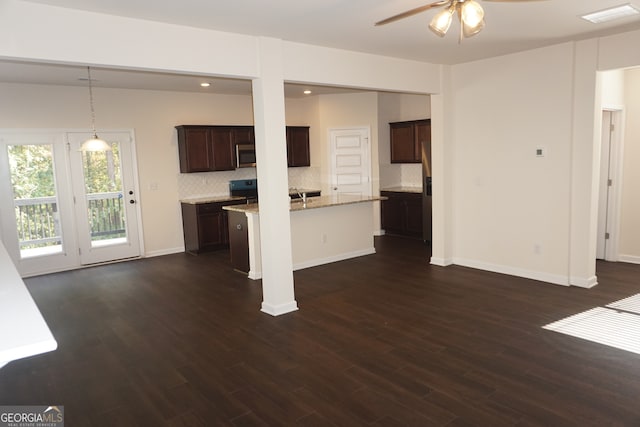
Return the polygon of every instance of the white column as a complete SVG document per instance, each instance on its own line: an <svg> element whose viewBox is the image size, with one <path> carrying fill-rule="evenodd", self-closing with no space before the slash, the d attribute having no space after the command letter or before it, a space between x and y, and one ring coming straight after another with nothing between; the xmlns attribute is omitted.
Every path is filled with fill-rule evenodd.
<svg viewBox="0 0 640 427"><path fill-rule="evenodd" d="M600 132L596 132L597 127L596 123L601 121L601 108L596 99L596 75L598 55L598 41L594 39L575 43L574 68L573 133L572 141L570 234L569 285L589 288L597 285L596 268L596 260L598 205L600 161Z"/></svg>
<svg viewBox="0 0 640 427"><path fill-rule="evenodd" d="M432 255L430 261L432 265L447 266L453 263L453 177L453 131L454 125L451 120L454 115L452 110L450 66L443 66L441 89L440 94L431 94L432 170L433 181L432 186L433 193L432 200Z"/></svg>
<svg viewBox="0 0 640 427"><path fill-rule="evenodd" d="M270 38L258 38L259 78L253 80L253 97L259 206L263 299L261 311L275 316L298 310L294 292L292 253L288 189L287 159L285 125L285 111L282 57L282 41Z"/></svg>

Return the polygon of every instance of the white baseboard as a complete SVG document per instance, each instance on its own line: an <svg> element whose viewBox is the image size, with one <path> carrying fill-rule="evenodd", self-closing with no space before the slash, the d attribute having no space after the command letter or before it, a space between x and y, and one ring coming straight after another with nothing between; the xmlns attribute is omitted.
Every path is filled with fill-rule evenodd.
<svg viewBox="0 0 640 427"><path fill-rule="evenodd" d="M592 288L598 284L597 277L595 276L591 276L593 277L585 278L576 278L574 277L570 278L570 285L575 286L588 289Z"/></svg>
<svg viewBox="0 0 640 427"><path fill-rule="evenodd" d="M267 302L262 302L262 306L261 311L265 313L269 314L273 316L277 316L289 313L298 310L297 302L294 300L284 304L274 305L266 303Z"/></svg>
<svg viewBox="0 0 640 427"><path fill-rule="evenodd" d="M640 264L640 256L626 255L620 255L619 257L619 261L623 262L636 264Z"/></svg>
<svg viewBox="0 0 640 427"><path fill-rule="evenodd" d="M381 229L379 230L375 230L373 234L375 235L373 236L382 236L386 234L385 231L386 230Z"/></svg>
<svg viewBox="0 0 640 427"><path fill-rule="evenodd" d="M431 257L430 262L430 264L444 267L449 266L453 264L453 260L450 258Z"/></svg>
<svg viewBox="0 0 640 427"><path fill-rule="evenodd" d="M457 265L509 275L526 278L558 285L569 286L569 278L565 276L549 274L547 273L522 269L516 268L509 266L499 265L473 260L458 258L454 258L453 263Z"/></svg>
<svg viewBox="0 0 640 427"><path fill-rule="evenodd" d="M161 256L167 255L184 252L186 248L182 247L174 247L176 248L172 248L154 251L146 252L143 257L147 258Z"/></svg>

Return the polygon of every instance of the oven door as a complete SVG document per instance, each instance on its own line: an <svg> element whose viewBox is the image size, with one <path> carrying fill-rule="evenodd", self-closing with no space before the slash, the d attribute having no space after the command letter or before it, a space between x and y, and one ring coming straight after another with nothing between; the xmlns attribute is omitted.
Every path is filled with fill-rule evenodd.
<svg viewBox="0 0 640 427"><path fill-rule="evenodd" d="M255 167L256 165L255 145L251 144L236 144L236 156L237 164L236 162L238 168L249 167Z"/></svg>

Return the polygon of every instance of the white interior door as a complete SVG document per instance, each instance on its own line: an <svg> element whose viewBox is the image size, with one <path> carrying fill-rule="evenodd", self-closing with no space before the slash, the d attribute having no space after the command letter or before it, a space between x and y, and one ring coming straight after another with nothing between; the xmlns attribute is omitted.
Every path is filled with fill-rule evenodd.
<svg viewBox="0 0 640 427"><path fill-rule="evenodd" d="M140 243L138 227L137 188L135 180L132 138L130 132L101 132L99 136L111 145L112 151L90 152L80 152L80 146L91 134L70 132L67 137L70 149L72 183L75 206L80 262L84 265L140 256Z"/></svg>
<svg viewBox="0 0 640 427"><path fill-rule="evenodd" d="M370 196L372 192L371 186L370 131L368 127L360 128L336 129L329 130L331 150L331 165L330 178L332 194L344 194Z"/></svg>
<svg viewBox="0 0 640 427"><path fill-rule="evenodd" d="M618 261L617 247L619 226L620 198L620 184L622 180L622 155L623 157L621 130L622 126L622 111L604 111L602 115L601 154L599 196L597 241L596 258L612 261Z"/></svg>

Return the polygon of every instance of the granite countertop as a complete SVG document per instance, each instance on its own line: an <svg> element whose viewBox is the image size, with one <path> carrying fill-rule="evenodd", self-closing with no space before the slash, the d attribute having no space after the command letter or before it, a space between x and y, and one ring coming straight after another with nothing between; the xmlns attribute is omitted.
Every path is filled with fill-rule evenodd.
<svg viewBox="0 0 640 427"><path fill-rule="evenodd" d="M192 204L201 204L219 202L224 202L242 200L246 200L246 197L234 196L230 196L206 196L194 198L187 198L179 200L181 203Z"/></svg>
<svg viewBox="0 0 640 427"><path fill-rule="evenodd" d="M395 186L397 187L391 187L383 188L379 191L397 192L410 193L422 193L422 187L412 186Z"/></svg>
<svg viewBox="0 0 640 427"><path fill-rule="evenodd" d="M290 205L290 211L299 211L343 205L375 201L386 200L386 197L371 196L334 195L328 196L311 197L307 198L307 202L303 203L300 199L293 200ZM249 213L259 213L259 206L258 202L253 204L224 206L223 209L230 211Z"/></svg>

